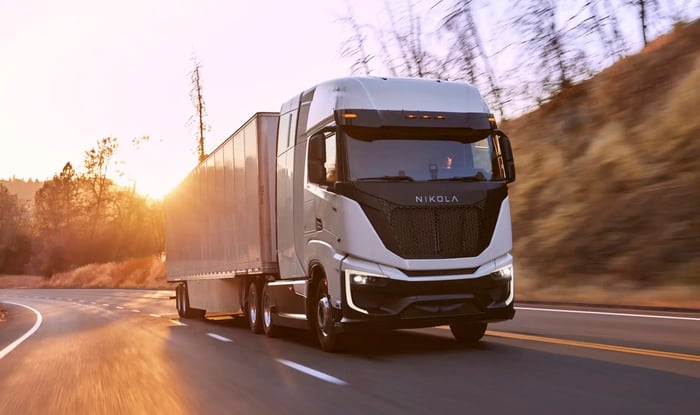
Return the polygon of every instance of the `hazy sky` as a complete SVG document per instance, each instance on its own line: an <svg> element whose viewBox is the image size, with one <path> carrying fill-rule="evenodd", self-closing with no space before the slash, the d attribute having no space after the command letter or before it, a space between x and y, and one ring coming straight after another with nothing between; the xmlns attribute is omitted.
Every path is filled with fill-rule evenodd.
<svg viewBox="0 0 700 415"><path fill-rule="evenodd" d="M335 77L348 75L349 61L339 56L345 27L335 19L345 11L341 3L321 0L257 1L124 0L117 2L78 0L0 0L0 179L9 177L46 179L59 172L67 160L80 170L84 152L105 136L118 137L122 145L117 159L126 161L118 168L135 181L141 191L160 194L173 186L195 165L195 134L186 124L194 112L189 96L193 52L201 62L204 94L211 130L208 134L206 148L213 149L256 111L278 111L281 103L314 84ZM354 14L373 13L378 2L361 0L353 2ZM146 134L151 140L135 152L130 140Z"/></svg>

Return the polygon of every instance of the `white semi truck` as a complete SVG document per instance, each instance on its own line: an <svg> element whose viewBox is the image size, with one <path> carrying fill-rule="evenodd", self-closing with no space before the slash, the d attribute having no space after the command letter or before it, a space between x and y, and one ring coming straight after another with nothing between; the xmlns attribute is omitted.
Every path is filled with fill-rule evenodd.
<svg viewBox="0 0 700 415"><path fill-rule="evenodd" d="M274 337L282 326L313 329L323 350L334 351L342 337L362 330L430 327L447 324L458 341L477 341L483 336L488 323L511 319L514 315L512 238L508 186L516 177L510 141L500 130L479 92L468 84L424 79L351 77L324 82L305 91L283 104L280 113L257 113L198 165L165 200L167 280L176 284L176 308L181 317L201 317L210 312L246 315L251 331Z"/></svg>

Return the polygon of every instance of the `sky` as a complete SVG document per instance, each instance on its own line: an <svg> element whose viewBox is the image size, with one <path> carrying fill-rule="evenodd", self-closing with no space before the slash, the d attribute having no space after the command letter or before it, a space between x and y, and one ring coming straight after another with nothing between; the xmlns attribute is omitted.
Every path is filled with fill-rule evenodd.
<svg viewBox="0 0 700 415"><path fill-rule="evenodd" d="M123 0L118 2L78 0L0 0L0 172L0 178L24 178L49 179L69 161L80 171L85 151L96 146L99 139L110 136L119 138L120 147L112 170L123 184L135 184L138 191L157 197L173 188L196 164L196 142L194 129L186 124L195 111L189 96L194 55L200 61L202 82L209 126L205 147L211 151L257 111L278 111L282 103L303 90L325 80L349 75L350 62L339 54L348 29L336 20L346 11L341 3L320 0L258 1ZM372 13L374 1L357 0L353 5L354 14ZM132 144L132 139L148 135L149 140L136 149Z"/></svg>

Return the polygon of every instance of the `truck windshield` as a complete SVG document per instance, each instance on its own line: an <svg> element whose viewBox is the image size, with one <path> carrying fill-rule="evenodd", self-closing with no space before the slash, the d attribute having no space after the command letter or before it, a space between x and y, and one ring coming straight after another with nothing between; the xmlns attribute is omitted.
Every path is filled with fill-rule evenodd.
<svg viewBox="0 0 700 415"><path fill-rule="evenodd" d="M461 137L447 138L421 137L401 138L359 139L346 134L345 139L347 151L347 158L350 181L474 181L497 180L502 177L499 171L494 172L495 160L493 142L490 135L473 141Z"/></svg>

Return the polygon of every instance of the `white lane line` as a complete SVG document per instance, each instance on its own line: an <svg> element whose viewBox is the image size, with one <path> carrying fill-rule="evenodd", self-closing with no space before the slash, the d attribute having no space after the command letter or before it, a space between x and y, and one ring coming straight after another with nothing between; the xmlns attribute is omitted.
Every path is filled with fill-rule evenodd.
<svg viewBox="0 0 700 415"><path fill-rule="evenodd" d="M182 326L187 326L187 324L175 319L170 319L170 322L177 325Z"/></svg>
<svg viewBox="0 0 700 415"><path fill-rule="evenodd" d="M13 350L20 344L29 337L36 332L42 323L43 319L41 313L32 307L17 303L11 302L6 302L4 303L20 306L28 309L32 311L36 314L37 318L35 323L32 328L19 338L9 345L0 351L0 359L4 358L8 354Z"/></svg>
<svg viewBox="0 0 700 415"><path fill-rule="evenodd" d="M232 340L228 338L224 337L214 333L205 333L209 336L220 341L225 342L232 342Z"/></svg>
<svg viewBox="0 0 700 415"><path fill-rule="evenodd" d="M275 359L279 362L291 368L299 371L327 382L339 385L348 385L348 383L342 380L332 376L308 367L288 360L282 359Z"/></svg>
<svg viewBox="0 0 700 415"><path fill-rule="evenodd" d="M140 313L140 310L136 309L132 309L131 311L135 313Z"/></svg>
<svg viewBox="0 0 700 415"><path fill-rule="evenodd" d="M535 311L566 313L581 314L602 315L611 316L630 317L649 318L662 319L679 320L696 321L700 321L700 318L691 317L669 316L638 314L624 313L606 312L594 311L576 310L554 309L543 308L525 307L516 307L516 310Z"/></svg>
<svg viewBox="0 0 700 415"><path fill-rule="evenodd" d="M109 304L102 304L102 306L108 307L111 305Z"/></svg>
<svg viewBox="0 0 700 415"><path fill-rule="evenodd" d="M116 309L120 309L120 310L124 308L125 307L120 306L116 306Z"/></svg>
<svg viewBox="0 0 700 415"><path fill-rule="evenodd" d="M155 314L151 313L153 314L149 314L149 316L156 318L160 318L161 316L159 314Z"/></svg>

